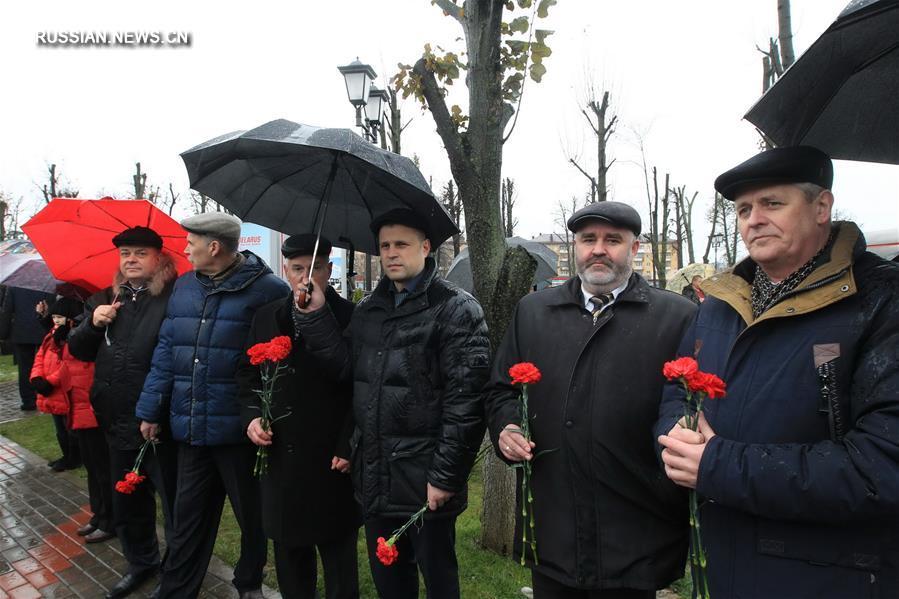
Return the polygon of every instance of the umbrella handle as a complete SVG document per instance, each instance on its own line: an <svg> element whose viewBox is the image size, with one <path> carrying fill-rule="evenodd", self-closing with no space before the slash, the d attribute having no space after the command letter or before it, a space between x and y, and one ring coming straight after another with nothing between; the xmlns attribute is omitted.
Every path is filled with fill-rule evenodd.
<svg viewBox="0 0 899 599"><path fill-rule="evenodd" d="M299 308L304 309L308 306L311 300L311 296L314 286L313 282L310 278L306 287L297 291L295 296L296 302Z"/></svg>

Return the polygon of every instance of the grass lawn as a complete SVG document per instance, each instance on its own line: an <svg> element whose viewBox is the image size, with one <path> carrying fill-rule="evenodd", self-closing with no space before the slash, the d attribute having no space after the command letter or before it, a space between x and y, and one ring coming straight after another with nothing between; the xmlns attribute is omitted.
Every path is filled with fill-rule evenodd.
<svg viewBox="0 0 899 599"><path fill-rule="evenodd" d="M511 560L482 549L478 545L480 526L479 519L483 488L480 477L480 469L477 465L470 484L469 507L457 520L457 538L456 545L460 576L461 596L467 599L514 599L522 597L518 589L530 584L529 571ZM41 414L29 418L0 425L0 434L9 438L40 456L49 460L60 456L51 416ZM226 502L215 547L215 554L229 564L235 563L239 554L240 532L230 507ZM377 597L371 578L363 536L360 531L358 553L360 596L367 599ZM273 557L270 545L268 562L265 572L266 584L277 589ZM690 597L689 576L674 585L674 590L682 597ZM83 467L76 472L83 478L87 477ZM420 597L425 598L423 582L420 586ZM321 577L318 584L323 594ZM0 375L4 372L0 361Z"/></svg>
<svg viewBox="0 0 899 599"><path fill-rule="evenodd" d="M0 355L0 382L4 382L17 379L17 368L13 363L13 359L12 355Z"/></svg>

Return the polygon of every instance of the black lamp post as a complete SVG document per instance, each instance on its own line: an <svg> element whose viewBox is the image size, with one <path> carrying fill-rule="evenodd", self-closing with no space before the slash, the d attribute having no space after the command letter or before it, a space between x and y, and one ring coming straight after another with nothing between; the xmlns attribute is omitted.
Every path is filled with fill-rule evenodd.
<svg viewBox="0 0 899 599"><path fill-rule="evenodd" d="M361 63L358 58L348 65L338 67L339 72L343 75L349 101L356 108L356 125L364 130L367 139L376 144L377 138L377 125L372 123L379 123L384 110L381 106L381 91L372 85L377 75L370 65Z"/></svg>

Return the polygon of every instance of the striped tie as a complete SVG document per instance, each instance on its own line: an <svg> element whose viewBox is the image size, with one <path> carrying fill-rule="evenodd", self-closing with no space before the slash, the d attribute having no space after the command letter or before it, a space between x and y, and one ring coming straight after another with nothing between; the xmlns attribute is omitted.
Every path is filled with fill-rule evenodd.
<svg viewBox="0 0 899 599"><path fill-rule="evenodd" d="M591 314L593 318L593 323L596 324L598 318L603 308L610 303L611 303L614 298L613 293L607 293L591 297L590 302L594 305Z"/></svg>

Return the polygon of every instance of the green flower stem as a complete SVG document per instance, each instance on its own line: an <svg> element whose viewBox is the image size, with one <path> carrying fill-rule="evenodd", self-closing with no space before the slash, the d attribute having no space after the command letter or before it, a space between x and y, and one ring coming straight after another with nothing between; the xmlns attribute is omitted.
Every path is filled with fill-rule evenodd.
<svg viewBox="0 0 899 599"><path fill-rule="evenodd" d="M428 508L428 503L426 502L421 509L420 509L401 527L393 532L391 536L385 543L389 546L394 545L398 538L414 523L421 518Z"/></svg>
<svg viewBox="0 0 899 599"><path fill-rule="evenodd" d="M701 528L699 518L698 496L694 488L689 493L689 519L691 532L690 543L690 567L693 586L693 597L699 599L710 599L706 567L707 563L701 537ZM686 394L686 401L684 419L687 428L693 431L697 430L706 394L702 392L692 392L689 388L686 381L682 376L681 380Z"/></svg>

